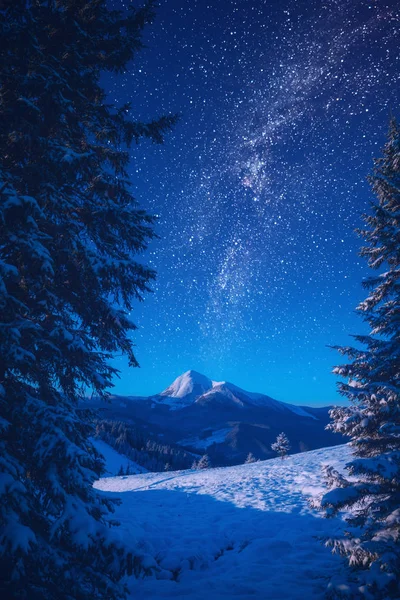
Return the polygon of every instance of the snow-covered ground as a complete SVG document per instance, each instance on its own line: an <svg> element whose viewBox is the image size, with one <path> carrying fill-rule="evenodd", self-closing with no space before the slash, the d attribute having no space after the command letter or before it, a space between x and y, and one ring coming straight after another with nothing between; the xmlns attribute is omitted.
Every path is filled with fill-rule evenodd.
<svg viewBox="0 0 400 600"><path fill-rule="evenodd" d="M139 465L125 456L120 454L106 442L96 438L92 438L91 441L95 447L103 456L105 460L105 464L106 474L111 475L117 475L121 467L122 467L125 473L129 468L129 472L133 474L142 473L147 473L147 469Z"/></svg>
<svg viewBox="0 0 400 600"><path fill-rule="evenodd" d="M190 600L249 599L266 600L323 599L329 578L339 569L341 561L315 538L338 532L344 527L341 519L327 520L309 507L306 499L324 490L321 483L321 465L329 464L341 470L349 458L349 447L337 446L291 456L285 460L277 459L240 466L199 471L185 471L107 478L96 482L97 489L121 496L122 502L115 515L121 523L118 534L132 549L134 555L140 554L150 576L137 579L131 577L128 582L133 599L186 598Z"/></svg>
<svg viewBox="0 0 400 600"><path fill-rule="evenodd" d="M188 446L202 450L203 450L215 443L220 443L224 442L227 436L230 432L232 428L224 428L217 430L213 431L208 437L200 439L199 437L195 436L183 439L177 443L183 446Z"/></svg>

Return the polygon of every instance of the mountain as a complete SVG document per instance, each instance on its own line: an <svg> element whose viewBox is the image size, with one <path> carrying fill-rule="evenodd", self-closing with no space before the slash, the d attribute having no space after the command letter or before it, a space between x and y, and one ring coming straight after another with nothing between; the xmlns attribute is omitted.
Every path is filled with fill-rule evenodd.
<svg viewBox="0 0 400 600"><path fill-rule="evenodd" d="M203 375L194 371L188 371L175 379L171 385L158 395L154 396L154 400L160 399L160 401L169 406L173 410L177 410L191 404L204 394L213 389L214 386L218 385L217 383L212 381Z"/></svg>
<svg viewBox="0 0 400 600"><path fill-rule="evenodd" d="M290 404L278 401L264 394L245 391L232 383L214 381L195 371L191 370L179 376L164 391L149 397L112 397L109 405L98 405L102 418L134 424L154 440L179 447L198 455L208 452L214 465L237 464L243 462L250 451L259 459L273 458L275 454L270 448L279 433L285 432L291 443L291 452L295 453L340 444L345 441L342 437L324 429L329 421L329 407L317 408Z"/></svg>
<svg viewBox="0 0 400 600"><path fill-rule="evenodd" d="M341 471L351 457L350 446L337 446L291 456L284 460L276 459L238 466L197 471L183 471L101 479L93 485L103 493L120 497L121 504L116 507L115 517L120 522L119 535L122 542L133 548L138 566L142 566L148 577L130 577L127 581L132 600L179 598L190 600L216 599L255 600L275 599L300 600L324 600L331 577L338 583L343 570L341 558L321 543L321 538L340 535L346 525L339 515L329 519L320 518L321 514L309 506L308 499L324 491L324 481L321 473L323 464L328 464Z"/></svg>
<svg viewBox="0 0 400 600"><path fill-rule="evenodd" d="M178 410L193 404L213 406L214 405L246 408L252 406L267 407L273 410L282 411L288 410L302 416L306 416L314 419L315 417L300 407L293 405L280 402L262 394L245 391L231 383L223 381L217 382L211 380L196 371L191 370L176 378L171 385L158 395L152 397L153 401L169 406L170 410Z"/></svg>

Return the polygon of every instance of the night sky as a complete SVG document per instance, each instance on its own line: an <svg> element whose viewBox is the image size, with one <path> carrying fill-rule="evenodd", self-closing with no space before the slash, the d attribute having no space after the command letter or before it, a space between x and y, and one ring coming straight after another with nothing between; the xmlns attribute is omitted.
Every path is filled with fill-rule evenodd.
<svg viewBox="0 0 400 600"><path fill-rule="evenodd" d="M385 142L390 112L400 117L399 1L227 0L162 0L155 23L145 31L145 47L125 76L104 78L103 83L115 105L131 100L135 118L146 120L168 112L181 112L181 119L162 147L145 142L133 149L130 173L138 203L159 218L155 229L160 238L152 242L144 260L159 272L152 293L132 313L139 330L134 336L140 369L128 369L125 359L115 358L122 374L113 391L122 394L147 395L163 390L176 376L192 368L216 380L228 380L248 390L266 393L279 400L308 404L324 404L340 401L331 369L341 359L328 345L352 343L349 334L367 331L355 308L365 294L360 282L370 271L357 255L362 241L354 232L373 197L366 179Z"/></svg>

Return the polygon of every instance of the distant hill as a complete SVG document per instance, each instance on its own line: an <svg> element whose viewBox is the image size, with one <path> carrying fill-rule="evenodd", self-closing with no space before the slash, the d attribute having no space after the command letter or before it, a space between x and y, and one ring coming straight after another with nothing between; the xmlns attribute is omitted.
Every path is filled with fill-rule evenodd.
<svg viewBox="0 0 400 600"><path fill-rule="evenodd" d="M280 402L262 393L248 392L229 382L216 382L195 371L188 371L175 379L164 391L150 397L112 396L110 404L95 403L101 419L123 422L139 431L151 440L199 455L208 453L213 464L221 466L243 463L249 451L258 459L268 459L276 456L270 447L280 432L285 432L291 443L291 454L340 444L347 440L325 429L329 421L329 407L316 408ZM188 467L187 462L178 468Z"/></svg>
<svg viewBox="0 0 400 600"><path fill-rule="evenodd" d="M103 456L105 470L103 477L120 475L120 476L124 475L143 474L148 470L134 462L124 455L119 453L104 441L96 438L91 440L97 451Z"/></svg>

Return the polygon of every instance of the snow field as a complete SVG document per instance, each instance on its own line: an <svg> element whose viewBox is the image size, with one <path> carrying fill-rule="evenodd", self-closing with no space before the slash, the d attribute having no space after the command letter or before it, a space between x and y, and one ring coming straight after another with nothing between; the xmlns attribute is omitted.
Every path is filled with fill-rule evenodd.
<svg viewBox="0 0 400 600"><path fill-rule="evenodd" d="M283 460L277 459L234 467L167 473L156 473L101 479L94 486L109 494L118 494L122 501L115 514L121 525L117 534L132 548L133 555L140 555L149 576L130 577L127 583L134 599L186 598L190 600L238 599L287 600L323 599L329 579L340 568L341 560L322 545L316 536L323 537L343 528L341 519L327 520L308 506L307 498L322 493L321 466L328 463L341 471L350 454L348 446L338 446L291 456Z"/></svg>
<svg viewBox="0 0 400 600"><path fill-rule="evenodd" d="M147 471L145 468L131 460L127 457L119 453L107 443L100 439L95 438L91 438L91 442L95 447L103 456L105 460L105 467L107 475L117 475L121 467L121 465L125 473L128 467L131 473L146 473Z"/></svg>

